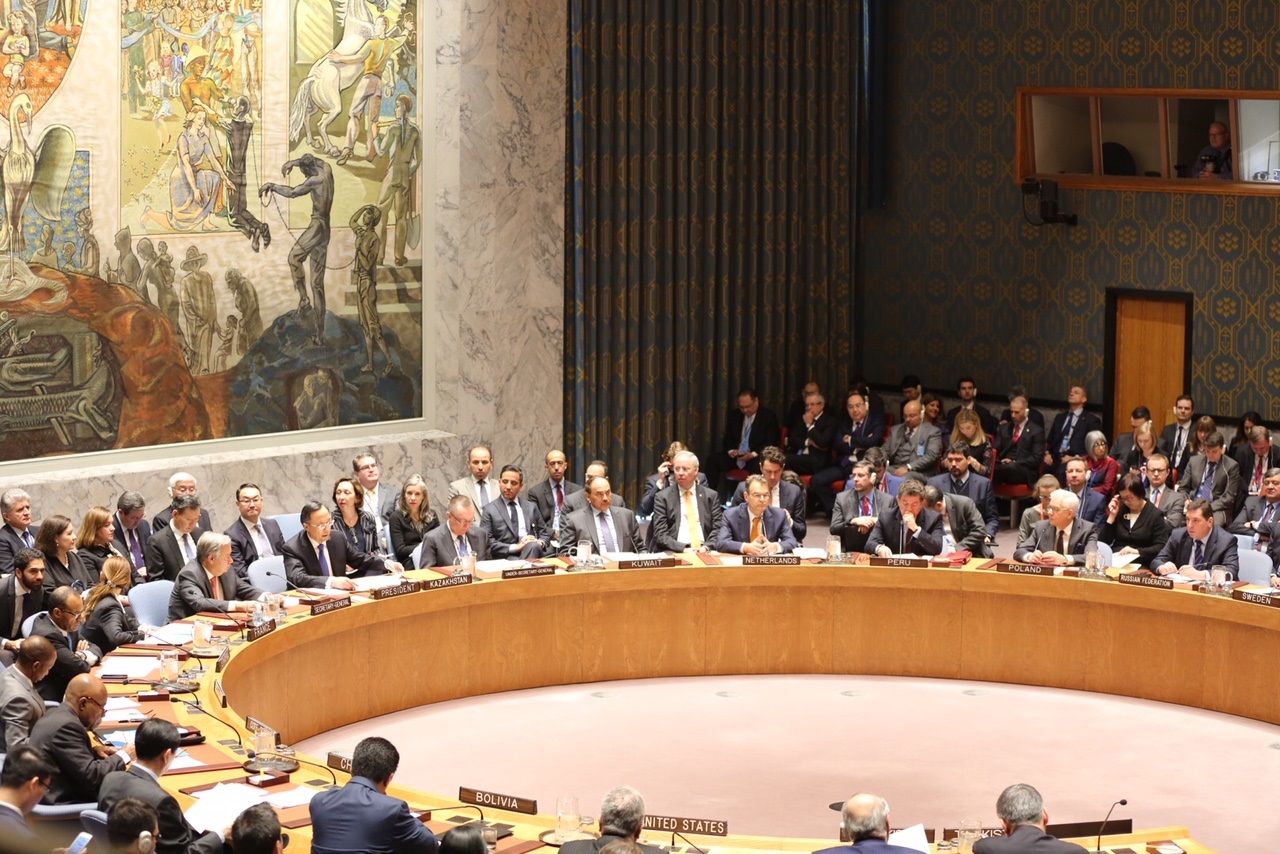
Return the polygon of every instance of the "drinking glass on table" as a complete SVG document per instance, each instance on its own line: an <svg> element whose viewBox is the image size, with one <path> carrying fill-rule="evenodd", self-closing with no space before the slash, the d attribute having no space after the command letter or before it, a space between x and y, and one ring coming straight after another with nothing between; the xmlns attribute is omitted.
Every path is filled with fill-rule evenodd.
<svg viewBox="0 0 1280 854"><path fill-rule="evenodd" d="M972 854L974 846L978 840L982 838L981 821L971 820L961 820L957 840L957 851L961 854Z"/></svg>
<svg viewBox="0 0 1280 854"><path fill-rule="evenodd" d="M481 828L482 840L486 846L489 854L495 852L497 845L497 828L492 825L486 824Z"/></svg>
<svg viewBox="0 0 1280 854"><path fill-rule="evenodd" d="M177 649L167 649L160 652L159 658L160 662L160 668L162 681L167 682L172 682L176 681L180 673L181 664L179 660Z"/></svg>
<svg viewBox="0 0 1280 854"><path fill-rule="evenodd" d="M568 841L576 837L581 824L581 814L576 796L560 796L557 800L557 811L556 838L558 842Z"/></svg>

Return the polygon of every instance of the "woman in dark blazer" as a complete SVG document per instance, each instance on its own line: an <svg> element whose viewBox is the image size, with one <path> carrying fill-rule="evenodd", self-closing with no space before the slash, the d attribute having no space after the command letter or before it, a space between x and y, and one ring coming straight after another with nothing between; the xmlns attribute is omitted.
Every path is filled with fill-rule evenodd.
<svg viewBox="0 0 1280 854"><path fill-rule="evenodd" d="M140 641L145 637L131 608L122 602L131 584L131 566L124 557L112 556L105 561L101 570L104 580L91 590L84 605L85 619L81 632L85 639L101 648L104 655L123 645Z"/></svg>
<svg viewBox="0 0 1280 854"><path fill-rule="evenodd" d="M1140 475L1131 472L1123 475L1119 480L1117 492L1108 505L1106 518L1100 532L1100 539L1112 546L1114 554L1133 555L1137 563L1144 567L1148 566L1162 550L1172 532L1163 512L1146 500L1146 488Z"/></svg>
<svg viewBox="0 0 1280 854"><path fill-rule="evenodd" d="M70 519L64 516L55 514L43 520L36 536L36 547L44 556L46 565L43 585L46 591L52 591L62 586L77 586L80 591L87 591L98 583L98 574L90 569L75 551L76 533Z"/></svg>
<svg viewBox="0 0 1280 854"><path fill-rule="evenodd" d="M396 560L400 562L406 570L416 568L412 560L412 552L422 541L424 535L439 525L438 517L430 508L426 484L421 475L413 474L405 482L389 520L391 546Z"/></svg>
<svg viewBox="0 0 1280 854"><path fill-rule="evenodd" d="M115 529L111 513L105 507L95 506L86 513L75 541L76 553L89 571L96 577L100 575L104 562L111 556L125 557L114 542Z"/></svg>
<svg viewBox="0 0 1280 854"><path fill-rule="evenodd" d="M333 490L334 510L332 516L334 534L341 534L345 539L350 550L370 554L380 553L383 551L378 538L377 523L371 515L363 512L364 490L360 483L352 477L342 477L336 481Z"/></svg>

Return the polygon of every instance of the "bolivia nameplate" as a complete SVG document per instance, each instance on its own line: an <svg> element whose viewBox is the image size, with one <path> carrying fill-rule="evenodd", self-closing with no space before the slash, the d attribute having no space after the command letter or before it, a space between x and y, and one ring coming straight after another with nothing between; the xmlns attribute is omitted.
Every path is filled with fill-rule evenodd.
<svg viewBox="0 0 1280 854"><path fill-rule="evenodd" d="M248 629L246 637L249 642L255 641L275 631L277 626L276 620L268 620L263 623L251 626Z"/></svg>
<svg viewBox="0 0 1280 854"><path fill-rule="evenodd" d="M1262 605L1275 608L1280 608L1280 596L1245 591L1240 589L1237 589L1232 592L1232 598L1236 600Z"/></svg>
<svg viewBox="0 0 1280 854"><path fill-rule="evenodd" d="M679 562L675 556L656 556L651 558L645 558L622 560L617 562L617 569L635 569L668 568L675 567Z"/></svg>
<svg viewBox="0 0 1280 854"><path fill-rule="evenodd" d="M1055 575L1055 567L1047 565L1028 564L1000 561L996 567L997 572L1006 573L1021 574L1041 576L1051 576Z"/></svg>
<svg viewBox="0 0 1280 854"><path fill-rule="evenodd" d="M523 567L515 567L503 569L501 576L504 580L515 579L553 575L555 572L555 567L547 564L538 564L533 566Z"/></svg>
<svg viewBox="0 0 1280 854"><path fill-rule="evenodd" d="M409 580L405 580L398 584L373 589L373 600L382 600L419 592L421 588L418 582Z"/></svg>
<svg viewBox="0 0 1280 854"><path fill-rule="evenodd" d="M327 763L328 767L347 773L351 773L353 759L351 754L343 753L334 751L330 751L327 756Z"/></svg>
<svg viewBox="0 0 1280 854"><path fill-rule="evenodd" d="M474 576L470 574L450 576L420 582L423 590L434 590L472 584L474 581Z"/></svg>
<svg viewBox="0 0 1280 854"><path fill-rule="evenodd" d="M459 800L466 803L484 807L492 807L507 811L533 815L537 813L537 805L536 800L463 787L459 787Z"/></svg>
<svg viewBox="0 0 1280 854"><path fill-rule="evenodd" d="M222 673L229 661L230 653L230 647L226 646L223 650L215 662L215 673Z"/></svg>
<svg viewBox="0 0 1280 854"><path fill-rule="evenodd" d="M215 681L213 684L213 690L216 698L221 708L226 708L227 704L227 699L225 690L219 681Z"/></svg>
<svg viewBox="0 0 1280 854"><path fill-rule="evenodd" d="M924 557L884 557L872 555L869 559L869 565L874 567L917 568L927 568L929 565L929 560Z"/></svg>
<svg viewBox="0 0 1280 854"><path fill-rule="evenodd" d="M743 555L742 562L742 566L773 566L777 565L790 566L800 565L801 561L798 555L790 554L775 554L773 555Z"/></svg>
<svg viewBox="0 0 1280 854"><path fill-rule="evenodd" d="M1170 579L1154 576L1131 573L1121 573L1118 577L1119 583L1124 584L1170 590L1174 589L1174 582Z"/></svg>
<svg viewBox="0 0 1280 854"><path fill-rule="evenodd" d="M724 837L728 834L727 821L718 820L652 815L645 815L641 824L643 829L671 833L706 835Z"/></svg>
<svg viewBox="0 0 1280 854"><path fill-rule="evenodd" d="M351 600L350 596L342 596L313 601L310 606L310 615L317 616L329 613L346 608L351 606Z"/></svg>

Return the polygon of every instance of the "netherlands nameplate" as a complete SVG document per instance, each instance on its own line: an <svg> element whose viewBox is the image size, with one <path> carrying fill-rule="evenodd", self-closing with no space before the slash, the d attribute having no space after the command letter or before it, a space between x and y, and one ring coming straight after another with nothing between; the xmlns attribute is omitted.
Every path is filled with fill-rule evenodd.
<svg viewBox="0 0 1280 854"><path fill-rule="evenodd" d="M799 556L792 554L775 554L773 555L743 555L742 562L742 566L773 566L777 565L788 566L795 566L801 563Z"/></svg>

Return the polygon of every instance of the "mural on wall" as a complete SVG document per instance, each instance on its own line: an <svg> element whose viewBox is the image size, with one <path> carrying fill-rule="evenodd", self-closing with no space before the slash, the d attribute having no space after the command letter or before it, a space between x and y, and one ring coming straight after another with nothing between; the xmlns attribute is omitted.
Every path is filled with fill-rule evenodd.
<svg viewBox="0 0 1280 854"><path fill-rule="evenodd" d="M417 0L298 0L263 5L262 0L121 0L118 18L82 0L0 0L4 26L0 33L0 184L0 460L419 417L421 413L422 262L418 204L422 148L417 116ZM118 43L118 57L77 49L95 38Z"/></svg>

